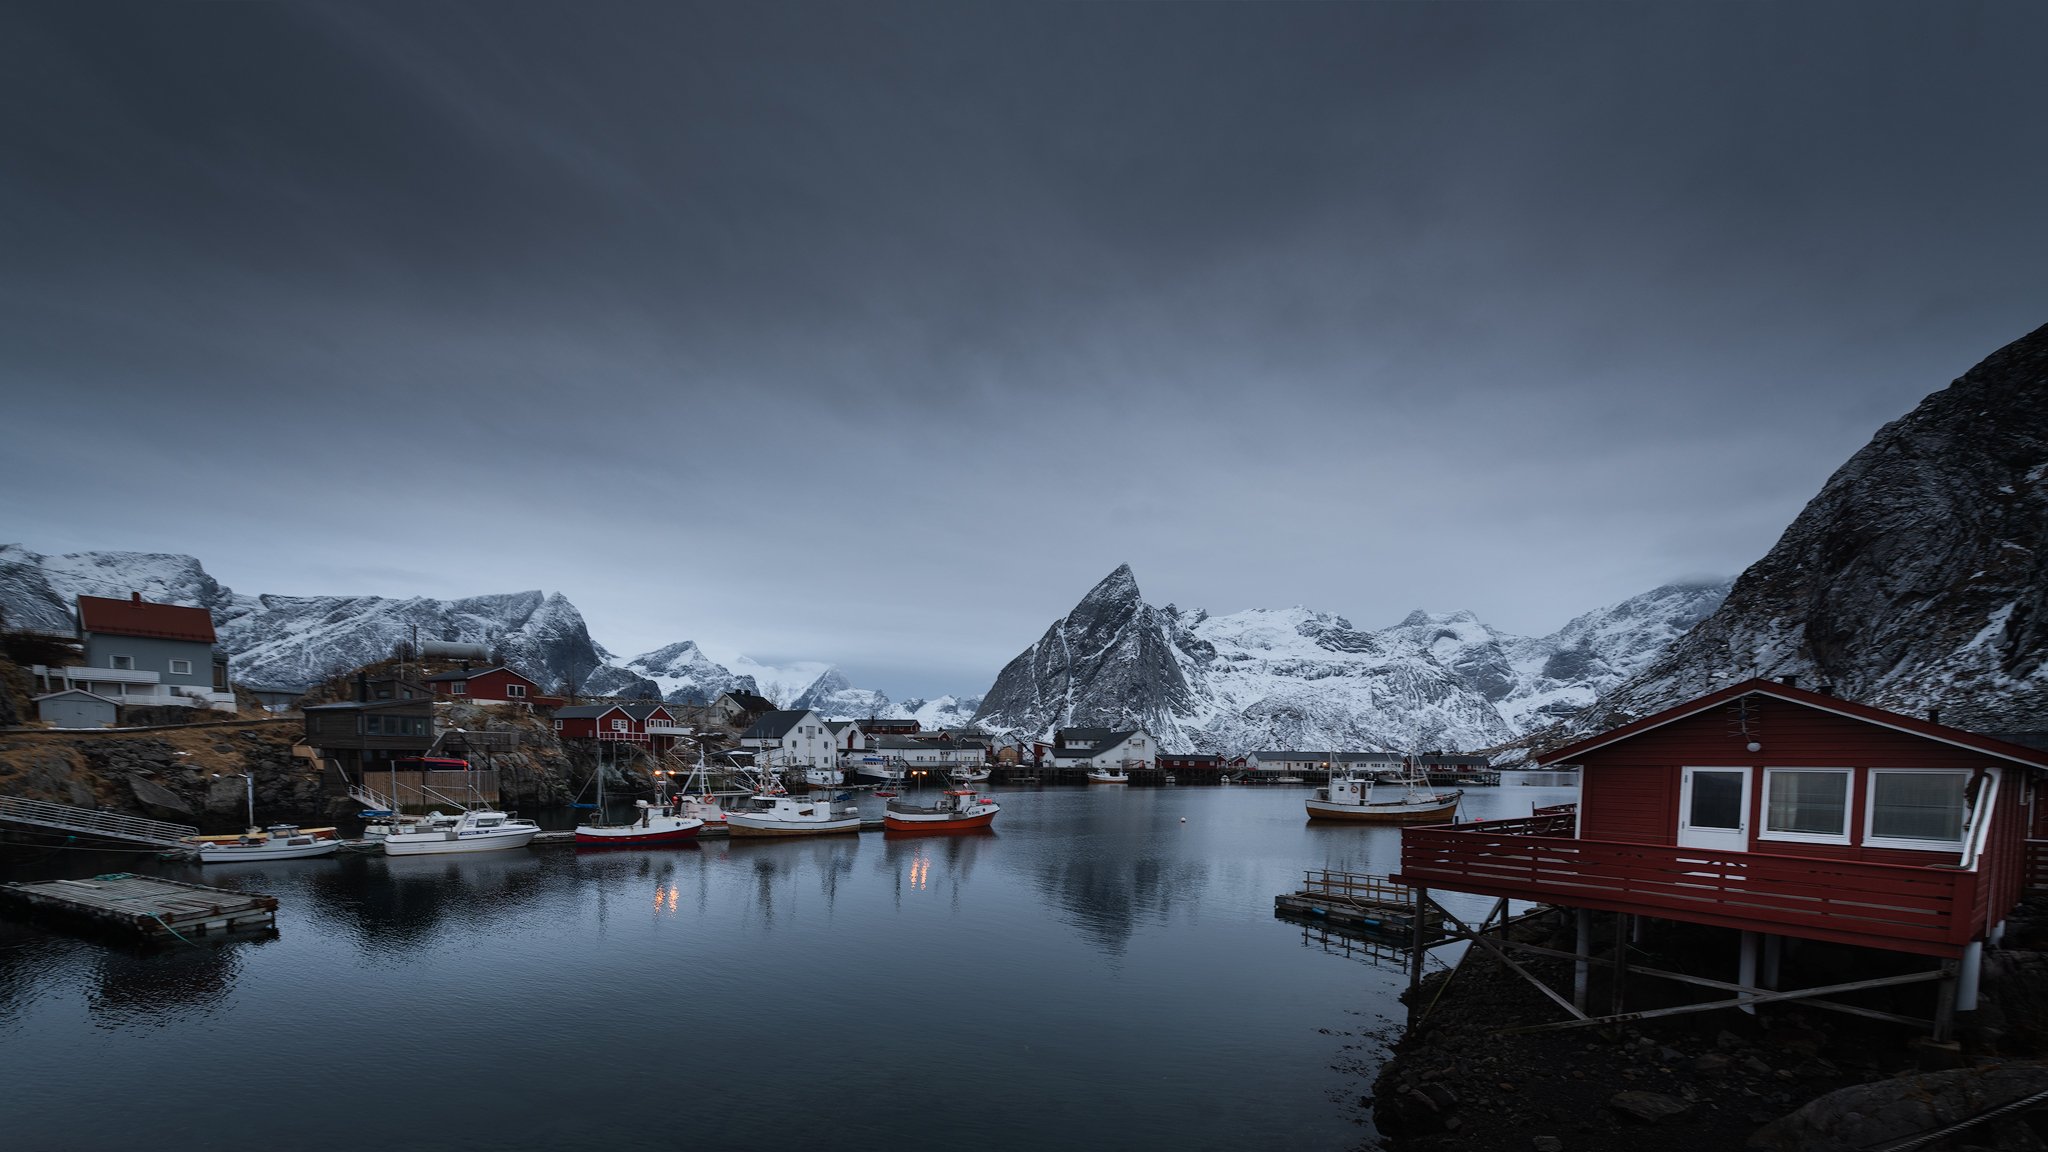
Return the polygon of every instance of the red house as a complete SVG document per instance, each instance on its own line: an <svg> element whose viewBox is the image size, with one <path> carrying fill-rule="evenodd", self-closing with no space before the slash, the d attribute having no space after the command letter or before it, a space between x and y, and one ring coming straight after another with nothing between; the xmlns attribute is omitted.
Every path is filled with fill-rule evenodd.
<svg viewBox="0 0 2048 1152"><path fill-rule="evenodd" d="M680 738L690 735L691 729L682 725L664 704L643 701L629 704L602 704L557 708L553 715L553 728L559 738L632 743L658 753L669 751Z"/></svg>
<svg viewBox="0 0 2048 1152"><path fill-rule="evenodd" d="M475 671L465 667L424 678L436 696L467 699L484 703L499 702L526 703L542 707L553 707L561 703L561 699L543 695L538 683L504 665Z"/></svg>
<svg viewBox="0 0 2048 1152"><path fill-rule="evenodd" d="M2033 825L2037 776L2048 769L2047 752L1778 683L1752 679L1558 750L1543 762L1581 764L1581 799L1576 813L1403 830L1400 880L1409 885L1731 928L1743 932L1743 986L1753 982L1755 941L1772 936L1819 940L1943 958L1958 987L1952 1007L1971 1009L1982 945L1996 936L2029 883L2028 832Z"/></svg>

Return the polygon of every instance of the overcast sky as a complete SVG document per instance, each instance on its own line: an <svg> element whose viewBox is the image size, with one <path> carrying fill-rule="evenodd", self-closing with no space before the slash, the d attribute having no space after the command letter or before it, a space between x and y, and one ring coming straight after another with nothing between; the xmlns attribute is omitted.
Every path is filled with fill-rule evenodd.
<svg viewBox="0 0 2048 1152"><path fill-rule="evenodd" d="M538 587L565 592L622 657L682 638L766 661L824 659L895 695L975 691L1114 565L1130 561L1149 600L1221 611L1306 604L1380 627L1416 608L1473 610L1496 627L1528 634L1679 577L1739 573L1875 429L2048 316L2048 112L2044 5L761 5L518 5L499 2L368 7L8 5L0 11L0 443L12 480L0 536L35 548L188 551L240 592L460 595Z"/></svg>

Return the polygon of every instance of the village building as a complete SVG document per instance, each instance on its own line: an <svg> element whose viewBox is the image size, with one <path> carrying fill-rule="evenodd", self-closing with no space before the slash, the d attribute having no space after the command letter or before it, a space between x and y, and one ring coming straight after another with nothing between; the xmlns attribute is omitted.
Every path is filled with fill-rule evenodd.
<svg viewBox="0 0 2048 1152"><path fill-rule="evenodd" d="M734 727L746 727L762 716L778 710L773 702L755 693L742 691L727 691L719 695L712 703L711 708L717 713L722 723Z"/></svg>
<svg viewBox="0 0 2048 1152"><path fill-rule="evenodd" d="M462 667L426 677L426 682L437 696L481 703L518 703L547 708L561 705L562 699L545 695L536 681L506 666L500 665L473 671L466 662Z"/></svg>
<svg viewBox="0 0 2048 1152"><path fill-rule="evenodd" d="M1157 761L1156 743L1144 729L1120 730L1105 728L1076 727L1057 730L1051 753L1054 767L1121 768L1125 771L1155 768Z"/></svg>
<svg viewBox="0 0 2048 1152"><path fill-rule="evenodd" d="M873 750L891 762L907 769L924 768L979 767L987 763L987 750L979 744L958 742L950 739L912 739L901 737L883 737L877 739Z"/></svg>
<svg viewBox="0 0 2048 1152"><path fill-rule="evenodd" d="M680 723L669 706L655 701L557 707L552 713L551 726L559 739L623 743L644 747L655 753L665 753L679 741L692 735L692 728Z"/></svg>
<svg viewBox="0 0 2048 1152"><path fill-rule="evenodd" d="M38 718L53 727L63 729L111 728L117 723L119 704L116 700L74 688L34 697Z"/></svg>
<svg viewBox="0 0 2048 1152"><path fill-rule="evenodd" d="M1307 772L1324 773L1328 771L1332 762L1331 753L1273 750L1252 752L1246 759L1245 766L1248 770L1265 775L1278 776Z"/></svg>
<svg viewBox="0 0 2048 1152"><path fill-rule="evenodd" d="M741 735L740 746L755 751L756 763L765 767L789 769L832 768L839 766L839 754L834 745L832 735L816 712L809 710L775 710L760 717Z"/></svg>
<svg viewBox="0 0 2048 1152"><path fill-rule="evenodd" d="M1199 773L1221 771L1223 757L1219 754L1203 753L1162 753L1157 756L1157 766L1168 773L1184 771Z"/></svg>
<svg viewBox="0 0 2048 1152"><path fill-rule="evenodd" d="M437 735L432 692L423 685L397 677L370 678L358 675L353 700L304 707L305 739L321 759L334 761L350 776L360 781L367 771L390 767L392 761L420 758L434 747Z"/></svg>
<svg viewBox="0 0 2048 1152"><path fill-rule="evenodd" d="M905 718L869 718L857 721L864 735L871 739L878 737L909 737L918 735L922 732L921 723L915 719Z"/></svg>
<svg viewBox="0 0 2048 1152"><path fill-rule="evenodd" d="M1579 765L1582 795L1577 809L1526 818L1403 830L1400 881L1421 890L1450 890L1579 910L1582 954L1589 913L1636 917L1733 929L1740 991L1772 987L1782 940L1822 941L1934 958L1943 966L1906 977L1940 983L1932 1029L1940 1038L1953 1011L1973 1009L1981 954L2025 891L2038 859L2028 838L2048 826L2048 806L2036 799L2048 752L1782 684L1751 679L1557 750L1542 763Z"/></svg>
<svg viewBox="0 0 2048 1152"><path fill-rule="evenodd" d="M1333 771L1339 772L1382 773L1398 773L1406 767L1407 758L1402 753L1373 751L1332 752L1330 759ZM1483 766L1486 760L1482 757L1481 762Z"/></svg>
<svg viewBox="0 0 2048 1152"><path fill-rule="evenodd" d="M114 701L123 707L203 707L233 712L236 705L229 679L228 657L214 648L216 633L208 610L143 601L138 593L124 599L80 595L76 601L77 636L84 656L80 665L61 666L33 665L30 670L45 695L77 689Z"/></svg>
<svg viewBox="0 0 2048 1152"><path fill-rule="evenodd" d="M836 751L843 757L849 754L866 750L868 746L866 735L861 727L861 722L850 720L826 720L824 725L832 737Z"/></svg>

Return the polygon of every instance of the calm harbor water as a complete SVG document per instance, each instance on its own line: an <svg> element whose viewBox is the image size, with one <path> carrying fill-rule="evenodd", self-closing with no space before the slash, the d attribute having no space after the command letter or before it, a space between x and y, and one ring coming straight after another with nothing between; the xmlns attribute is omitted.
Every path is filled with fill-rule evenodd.
<svg viewBox="0 0 2048 1152"><path fill-rule="evenodd" d="M8 1147L19 1149L185 1148L412 1149L933 1148L1086 1145L1347 1148L1369 1137L1361 1080L1338 1066L1378 1052L1367 1031L1399 1016L1400 969L1327 950L1271 909L1307 867L1390 873L1398 862L1398 831L1306 824L1302 788L1127 788L1008 790L993 834L886 840L878 834L776 843L709 841L695 848L593 854L552 847L466 857L356 858L208 867L203 882L270 892L283 901L275 940L147 952L111 947L41 926L0 921L0 1084L6 1084ZM40 879L128 869L198 880L199 869L136 857L56 853L0 857L0 879ZM1572 796L1569 788L1511 786L1467 792L1467 816L1515 815Z"/></svg>

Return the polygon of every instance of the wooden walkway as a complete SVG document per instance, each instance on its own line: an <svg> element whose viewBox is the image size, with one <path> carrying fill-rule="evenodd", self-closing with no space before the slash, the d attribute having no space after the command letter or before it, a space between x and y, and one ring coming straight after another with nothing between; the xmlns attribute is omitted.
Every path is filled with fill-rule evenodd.
<svg viewBox="0 0 2048 1152"><path fill-rule="evenodd" d="M1381 877L1327 869L1305 870L1302 888L1275 897L1275 915L1310 918L1335 925L1386 936L1399 936L1406 941L1415 933L1417 905L1414 890ZM1441 921L1425 921L1422 927L1425 935L1433 939L1443 932Z"/></svg>
<svg viewBox="0 0 2048 1152"><path fill-rule="evenodd" d="M43 914L138 934L149 940L274 928L278 899L267 895L238 892L159 878L117 873L87 879L0 885L0 905L33 914Z"/></svg>

